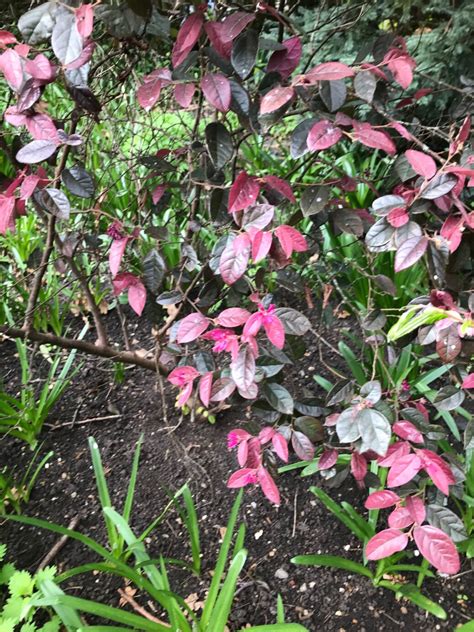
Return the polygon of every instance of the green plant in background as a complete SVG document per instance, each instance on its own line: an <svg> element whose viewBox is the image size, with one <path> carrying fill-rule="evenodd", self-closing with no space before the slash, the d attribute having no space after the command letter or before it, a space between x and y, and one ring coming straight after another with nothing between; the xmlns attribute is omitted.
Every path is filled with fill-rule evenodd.
<svg viewBox="0 0 474 632"><path fill-rule="evenodd" d="M89 440L98 492L108 536L108 549L80 532L38 519L21 516L9 516L8 519L39 528L43 528L79 541L99 556L100 560L67 570L54 578L46 578L39 583L41 593L32 602L36 607L52 607L68 630L74 631L91 628L85 627L80 618L81 613L88 613L107 621L119 624L127 629L159 631L178 630L185 632L224 632L231 612L239 578L247 557L247 552L244 547L245 525L236 526L243 493L238 494L231 512L200 616L192 611L181 596L173 591L168 579L168 566L176 563L199 574L201 570L201 551L199 541L199 523L190 491L186 484L175 494L160 515L137 537L130 525L142 439L137 442L127 494L122 514L115 510L112 506L99 451L95 439ZM86 599L68 595L59 587L62 583L85 572L108 573L121 577L165 614L150 618ZM191 566L182 560L168 560L162 556L152 559L145 546L145 539L163 520L170 508L177 505L182 497L178 512L187 528L192 556ZM244 628L253 632L305 632L304 626L284 622L284 608L280 597L277 604L277 624Z"/></svg>
<svg viewBox="0 0 474 632"><path fill-rule="evenodd" d="M6 546L0 543L0 632L59 632L61 622L59 616L50 616L50 610L36 605L36 600L39 594L39 587L42 582L49 582L54 579L56 572L56 567L47 567L34 575L24 570L17 570L14 563L3 563L6 552ZM48 620L44 622L46 613ZM36 622L37 617L42 623Z"/></svg>
<svg viewBox="0 0 474 632"><path fill-rule="evenodd" d="M11 470L6 466L0 470L0 514L4 514L12 510L17 513L21 513L22 505L28 503L33 488L40 473L44 466L54 454L51 450L42 458L38 462L41 445L36 450L24 473L18 476L15 469Z"/></svg>
<svg viewBox="0 0 474 632"><path fill-rule="evenodd" d="M15 343L21 368L21 391L18 397L11 396L4 391L0 391L0 433L16 437L28 443L32 449L37 445L39 435L48 416L65 391L79 367L73 368L76 355L76 349L69 352L65 361L63 352L57 352L51 357L47 357L49 364L48 374L44 379L40 389L35 388L32 377L32 370L28 354L28 346L26 342L17 339Z"/></svg>

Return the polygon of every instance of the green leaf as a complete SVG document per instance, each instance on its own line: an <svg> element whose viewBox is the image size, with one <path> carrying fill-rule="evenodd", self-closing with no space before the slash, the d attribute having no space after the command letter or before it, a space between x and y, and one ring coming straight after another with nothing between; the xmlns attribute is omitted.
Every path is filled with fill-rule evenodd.
<svg viewBox="0 0 474 632"><path fill-rule="evenodd" d="M218 598L212 611L208 626L205 628L210 632L224 632L228 619L233 601L238 578L247 558L247 550L241 549L233 559Z"/></svg>
<svg viewBox="0 0 474 632"><path fill-rule="evenodd" d="M343 569L348 571L357 573L373 579L373 575L370 570L361 564L358 563L339 556L314 554L315 555L303 555L297 556L291 559L291 562L297 565L316 566L320 566Z"/></svg>
<svg viewBox="0 0 474 632"><path fill-rule="evenodd" d="M262 389L262 393L267 401L274 409L283 414L292 414L293 412L294 404L293 399L288 390L279 384L274 382L266 382Z"/></svg>
<svg viewBox="0 0 474 632"><path fill-rule="evenodd" d="M420 592L420 591L415 585L411 584L402 585L393 583L385 580L381 580L379 585L387 588L408 599L427 612L443 620L447 619L447 614L443 608L438 604L434 602Z"/></svg>
<svg viewBox="0 0 474 632"><path fill-rule="evenodd" d="M13 596L27 596L32 594L34 587L35 580L28 571L16 571L10 578L8 584L10 592Z"/></svg>
<svg viewBox="0 0 474 632"><path fill-rule="evenodd" d="M430 305L426 306L415 306L411 308L401 316L397 322L389 331L387 337L388 342L392 342L408 334L424 325L432 324L446 317L446 311Z"/></svg>

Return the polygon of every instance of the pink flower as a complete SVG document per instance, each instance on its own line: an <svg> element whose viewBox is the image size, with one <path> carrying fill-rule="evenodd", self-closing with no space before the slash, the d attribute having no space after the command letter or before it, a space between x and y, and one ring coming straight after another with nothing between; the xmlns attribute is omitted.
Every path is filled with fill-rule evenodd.
<svg viewBox="0 0 474 632"><path fill-rule="evenodd" d="M238 354L238 336L231 330L222 328L218 328L210 331L201 336L204 339L211 340L215 342L212 350L217 353L227 351L231 353L233 358Z"/></svg>
<svg viewBox="0 0 474 632"><path fill-rule="evenodd" d="M250 338L254 338L258 333L262 325L268 338L273 345L280 349L284 348L285 338L285 334L283 325L281 321L275 313L275 304L270 304L266 309L261 302L258 307L258 312L251 315L245 324L243 331L243 339L246 340Z"/></svg>
<svg viewBox="0 0 474 632"><path fill-rule="evenodd" d="M193 366L182 366L174 369L168 376L168 381L174 385L182 388L177 401L178 406L183 407L191 396L193 389L193 382L200 374Z"/></svg>
<svg viewBox="0 0 474 632"><path fill-rule="evenodd" d="M109 226L106 231L108 236L115 240L119 240L125 237L122 224L119 221L115 220Z"/></svg>

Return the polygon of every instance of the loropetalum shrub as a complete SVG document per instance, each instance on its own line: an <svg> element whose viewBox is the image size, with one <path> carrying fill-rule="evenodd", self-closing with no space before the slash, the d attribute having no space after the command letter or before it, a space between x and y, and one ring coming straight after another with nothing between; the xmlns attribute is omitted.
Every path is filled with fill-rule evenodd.
<svg viewBox="0 0 474 632"><path fill-rule="evenodd" d="M435 340L442 360L449 363L459 355L462 339L472 337L472 305L465 301L474 215L469 206L469 188L474 183L473 154L469 151L470 117L452 123L447 130L399 118L400 107L423 98L429 89L410 90L417 65L402 37L387 32L349 66L336 60L319 64L314 54L302 55L308 36L296 30L290 16L263 1L254 6L186 5L169 14L150 7L138 14L125 5L59 3L52 0L24 14L17 25L23 41L8 31L0 32L0 69L12 93L3 119L20 133L21 149L3 148L16 172L0 196L0 233L14 229L16 220L27 212L36 213L45 225L44 249L32 276L22 326L1 325L4 334L75 348L164 373L179 390L177 406L221 407L238 398L251 402L256 416L271 424L255 436L240 428L230 433L229 447L238 447L239 470L230 477L229 487L258 483L271 502L280 503L273 475L275 455L287 462L289 443L301 460L313 460L316 444L324 444L319 456L319 472L334 472L340 453L350 453L350 470L360 485L368 484L369 463L388 470L387 485L402 493L383 490L369 496L368 504L380 508L397 505L389 520L390 528L377 534L366 546L367 558L378 559L403 549L411 536L425 558L443 572L454 573L460 568L456 548L445 532L425 522L425 493L433 484L446 496L459 484L453 467L438 451L425 401L411 397L409 383L383 392L379 381L370 378L357 395L352 384L339 386L324 405L312 398L294 396L280 382L283 368L302 352L297 340L312 328L307 318L295 309L276 304L268 289L275 284L275 272L296 263L306 264L315 250L314 236L325 224L364 241L370 253L393 251L396 272L426 260L435 291L397 324L407 333L434 323L424 342ZM88 137L110 102L132 87L136 92L136 111L152 130L153 154L137 156L137 201L132 212L116 216L107 205L108 190L96 191L98 175L88 169ZM46 271L61 259L83 292L97 332L96 344L35 330L35 315L41 308L38 299ZM125 294L136 315L151 314L156 342L154 355L133 347L126 335L123 350L111 344L93 289L107 283L110 299ZM350 177L334 164L334 156L343 151L374 153L393 167L382 183L367 182L366 173ZM159 145L160 106L167 112L187 112L195 118L190 137L172 149ZM66 89L71 113L58 122L47 108L50 83ZM350 209L346 196L361 183L368 185L374 197L370 209ZM180 217L174 239L181 257L176 265L166 249L168 206ZM117 55L123 65L115 74L111 94L98 70ZM265 147L268 155L257 167L246 159L245 150ZM325 167L324 181L309 182L312 166ZM381 330L369 344L386 344ZM472 388L472 374L464 376L463 388ZM101 235L99 247L87 238ZM276 162L292 166L278 172ZM471 447L463 465L470 468ZM402 487L416 480L416 490ZM93 271L84 275L84 260ZM165 218L158 227L153 216Z"/></svg>

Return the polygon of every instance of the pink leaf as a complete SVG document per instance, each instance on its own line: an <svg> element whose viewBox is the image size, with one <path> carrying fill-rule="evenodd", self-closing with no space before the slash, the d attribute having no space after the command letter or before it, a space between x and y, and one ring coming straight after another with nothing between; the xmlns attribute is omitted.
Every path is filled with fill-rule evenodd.
<svg viewBox="0 0 474 632"><path fill-rule="evenodd" d="M393 424L393 432L398 436L403 439L415 443L424 443L424 439L422 434L418 430L412 423L404 420L402 420Z"/></svg>
<svg viewBox="0 0 474 632"><path fill-rule="evenodd" d="M297 67L301 58L302 50L301 37L295 36L281 42L285 49L286 50L277 50L270 57L267 69L268 72L278 72L283 79L287 79Z"/></svg>
<svg viewBox="0 0 474 632"><path fill-rule="evenodd" d="M405 500L406 507L410 513L413 522L417 524L421 524L425 521L426 515L426 510L423 501L420 497L414 496L408 496Z"/></svg>
<svg viewBox="0 0 474 632"><path fill-rule="evenodd" d="M178 33L177 38L172 51L172 64L174 68L178 67L188 56L192 49L193 49L199 38L204 20L203 14L198 11L189 16L183 23Z"/></svg>
<svg viewBox="0 0 474 632"><path fill-rule="evenodd" d="M245 309L241 308L229 308L222 311L216 319L216 322L220 325L224 327L238 327L244 324L250 316L250 312Z"/></svg>
<svg viewBox="0 0 474 632"><path fill-rule="evenodd" d="M324 470L332 468L337 462L338 457L338 453L336 449L325 449L321 455L318 462L318 470Z"/></svg>
<svg viewBox="0 0 474 632"><path fill-rule="evenodd" d="M237 37L255 18L255 14L239 11L241 12L236 12L224 19L220 24L221 28L220 35L224 42L233 42Z"/></svg>
<svg viewBox="0 0 474 632"><path fill-rule="evenodd" d="M129 288L134 282L136 278L133 274L125 272L126 273L121 273L116 276L113 280L113 291L116 296L120 294Z"/></svg>
<svg viewBox="0 0 474 632"><path fill-rule="evenodd" d="M270 426L263 428L259 433L258 438L261 444L263 445L271 441L275 433L276 432L274 428Z"/></svg>
<svg viewBox="0 0 474 632"><path fill-rule="evenodd" d="M273 479L267 470L262 466L260 466L257 471L258 481L260 485L263 492L270 502L278 506L280 503L280 494L278 489Z"/></svg>
<svg viewBox="0 0 474 632"><path fill-rule="evenodd" d="M397 442L389 446L385 457L377 459L380 466L389 467L393 465L397 460L397 459L410 453L411 449L409 444L404 441L402 442Z"/></svg>
<svg viewBox="0 0 474 632"><path fill-rule="evenodd" d="M235 180L229 192L229 213L234 213L241 210L244 210L255 203L260 191L260 185L254 176L249 176L246 171L241 171Z"/></svg>
<svg viewBox="0 0 474 632"><path fill-rule="evenodd" d="M192 366L187 365L185 366L181 366L174 369L170 373L167 378L170 383L176 386L180 386L181 387L193 381L200 375L198 371Z"/></svg>
<svg viewBox="0 0 474 632"><path fill-rule="evenodd" d="M342 138L342 132L339 128L334 126L332 122L328 120L323 120L316 123L311 129L307 138L307 146L312 151L327 149L337 143Z"/></svg>
<svg viewBox="0 0 474 632"><path fill-rule="evenodd" d="M283 325L279 318L276 316L273 315L264 317L263 324L266 334L268 338L273 345L279 349L283 349L285 342L285 333Z"/></svg>
<svg viewBox="0 0 474 632"><path fill-rule="evenodd" d="M263 315L259 312L255 312L257 313L252 314L249 318L245 324L243 331L243 336L246 337L250 336L255 337L260 329L263 323Z"/></svg>
<svg viewBox="0 0 474 632"><path fill-rule="evenodd" d="M187 402L191 396L193 391L193 382L188 382L178 396L177 403L178 407L183 407Z"/></svg>
<svg viewBox="0 0 474 632"><path fill-rule="evenodd" d="M7 49L0 56L0 72L2 72L11 88L17 92L19 92L23 82L23 69L20 55L15 50Z"/></svg>
<svg viewBox="0 0 474 632"><path fill-rule="evenodd" d="M197 312L189 315L182 319L178 327L177 336L177 342L180 344L185 344L195 340L203 333L207 330L210 324L210 319L205 317L201 313Z"/></svg>
<svg viewBox="0 0 474 632"><path fill-rule="evenodd" d="M286 225L280 225L275 230L275 235L276 235L284 253L287 258L291 257L292 251L301 252L307 250L307 244L305 238L293 227Z"/></svg>
<svg viewBox="0 0 474 632"><path fill-rule="evenodd" d="M388 523L389 527L399 529L403 529L411 525L414 521L409 510L405 507L398 507L390 513L388 519Z"/></svg>
<svg viewBox="0 0 474 632"><path fill-rule="evenodd" d="M57 130L51 118L45 114L34 114L36 115L26 117L25 124L28 130L35 140L45 140L52 141L56 143L58 142Z"/></svg>
<svg viewBox="0 0 474 632"><path fill-rule="evenodd" d="M413 79L413 69L415 68L416 64L415 60L408 55L397 50L393 50L388 52L383 61L386 63L396 82L405 89L409 87Z"/></svg>
<svg viewBox="0 0 474 632"><path fill-rule="evenodd" d="M26 176L21 185L20 190L20 198L23 200L29 199L32 195L37 186L40 181L40 177L34 174Z"/></svg>
<svg viewBox="0 0 474 632"><path fill-rule="evenodd" d="M227 483L227 488L240 488L245 486L249 484L253 484L257 482L257 478L256 474L255 469L249 468L244 468L233 473L230 477Z"/></svg>
<svg viewBox="0 0 474 632"><path fill-rule="evenodd" d="M435 174L437 169L436 164L432 157L422 152L415 150L407 150L405 153L406 158L415 172L426 179L431 179Z"/></svg>
<svg viewBox="0 0 474 632"><path fill-rule="evenodd" d="M426 525L424 526L416 526L413 533L415 542L422 556L439 571L448 574L455 574L459 572L460 568L460 559L455 545L448 535L436 527Z"/></svg>
<svg viewBox="0 0 474 632"><path fill-rule="evenodd" d="M395 256L395 263L394 268L397 273L412 266L423 256L426 251L428 244L428 238L423 235L419 236L418 235L408 239L401 244L398 249Z"/></svg>
<svg viewBox="0 0 474 632"><path fill-rule="evenodd" d="M405 208L394 208L389 212L387 216L387 220L391 226L396 227L394 228L400 227L404 225L409 222L410 218Z"/></svg>
<svg viewBox="0 0 474 632"><path fill-rule="evenodd" d="M368 468L366 459L357 452L353 452L351 456L351 461L350 465L351 467L351 471L356 481L362 481L365 477L367 473Z"/></svg>
<svg viewBox="0 0 474 632"><path fill-rule="evenodd" d="M250 248L244 249L238 254L235 253L232 241L224 248L219 261L219 271L225 283L231 285L237 281L246 271L250 255Z"/></svg>
<svg viewBox="0 0 474 632"><path fill-rule="evenodd" d="M276 176L269 175L264 177L264 187L269 189L275 191L293 203L297 201L296 200L291 187L289 183L282 179Z"/></svg>
<svg viewBox="0 0 474 632"><path fill-rule="evenodd" d="M390 126L398 132L400 136L410 141L414 138L413 137L412 135L404 125L397 121L390 122Z"/></svg>
<svg viewBox="0 0 474 632"><path fill-rule="evenodd" d="M163 84L163 79L162 70L158 69L143 78L143 82L137 90L137 99L140 105L147 111L151 110L158 100L160 95Z"/></svg>
<svg viewBox="0 0 474 632"><path fill-rule="evenodd" d="M12 227L13 223L14 214L15 206L15 198L11 196L0 195L0 234L5 234L7 230Z"/></svg>
<svg viewBox="0 0 474 632"><path fill-rule="evenodd" d="M243 467L247 464L249 450L248 449L248 442L246 441L242 441L238 446L237 455L237 459L240 466Z"/></svg>
<svg viewBox="0 0 474 632"><path fill-rule="evenodd" d="M46 81L52 81L56 74L56 68L44 54L38 54L34 59L25 61L25 71L37 80Z"/></svg>
<svg viewBox="0 0 474 632"><path fill-rule="evenodd" d="M139 316L141 315L145 305L146 301L146 289L142 282L137 278L135 282L129 287L128 293L128 297L129 303L132 308L137 314Z"/></svg>
<svg viewBox="0 0 474 632"><path fill-rule="evenodd" d="M212 371L211 371L202 376L199 382L199 396L203 405L207 408L209 405L212 387L213 375Z"/></svg>
<svg viewBox="0 0 474 632"><path fill-rule="evenodd" d="M123 237L122 239L113 239L109 253L109 266L112 277L116 276L120 268L121 262L128 242L130 238L128 237Z"/></svg>
<svg viewBox="0 0 474 632"><path fill-rule="evenodd" d="M5 30L0 30L0 48L5 48L7 45L16 43L17 41L16 37L10 32Z"/></svg>
<svg viewBox="0 0 474 632"><path fill-rule="evenodd" d="M156 205L162 197L164 194L166 190L166 185L159 185L152 191L151 195L153 204Z"/></svg>
<svg viewBox="0 0 474 632"><path fill-rule="evenodd" d="M84 4L76 9L76 23L77 29L80 35L85 39L91 35L93 28L94 10L92 4Z"/></svg>
<svg viewBox="0 0 474 632"><path fill-rule="evenodd" d="M265 258L270 250L272 243L272 234L269 232L258 230L254 234L252 240L252 260L256 263Z"/></svg>
<svg viewBox="0 0 474 632"><path fill-rule="evenodd" d="M376 130L368 123L358 123L354 125L354 139L371 148L383 150L390 155L394 155L396 152L396 148L394 142L386 132L382 131Z"/></svg>
<svg viewBox="0 0 474 632"><path fill-rule="evenodd" d="M374 509L383 509L392 506L397 503L401 500L399 496L395 493L389 490L382 490L371 493L367 498L364 506L369 510Z"/></svg>
<svg viewBox="0 0 474 632"><path fill-rule="evenodd" d="M256 369L255 358L249 346L244 344L240 349L236 358L231 362L230 369L232 378L239 389L246 390L254 381Z"/></svg>
<svg viewBox="0 0 474 632"><path fill-rule="evenodd" d="M279 432L275 432L272 437L272 444L275 451L279 458L285 462L288 462L289 455L288 450L288 444L285 438Z"/></svg>
<svg viewBox="0 0 474 632"><path fill-rule="evenodd" d="M96 43L92 40L88 40L85 44L80 54L77 58L70 62L64 66L69 70L71 70L80 68L90 61L91 57L94 52L96 47Z"/></svg>
<svg viewBox="0 0 474 632"><path fill-rule="evenodd" d="M196 89L194 83L181 83L174 86L174 97L180 106L186 109L190 106Z"/></svg>
<svg viewBox="0 0 474 632"><path fill-rule="evenodd" d="M388 487L398 487L408 482L413 479L423 466L421 460L416 454L408 454L397 459L391 467L389 472L387 481Z"/></svg>
<svg viewBox="0 0 474 632"><path fill-rule="evenodd" d="M260 114L263 115L268 114L277 110L285 105L294 98L294 90L292 86L287 87L277 86L265 94L261 100L260 107Z"/></svg>
<svg viewBox="0 0 474 632"><path fill-rule="evenodd" d="M202 77L200 86L207 101L218 110L225 113L229 110L231 99L231 89L229 81L222 73L208 73Z"/></svg>
<svg viewBox="0 0 474 632"><path fill-rule="evenodd" d="M380 560L405 549L408 543L408 536L404 533L397 529L389 528L378 533L370 539L366 546L365 552L368 560Z"/></svg>
<svg viewBox="0 0 474 632"><path fill-rule="evenodd" d="M441 237L447 240L449 244L449 248L450 252L454 252L459 246L461 242L462 238L462 232L464 221L462 217L458 217L453 215L447 217L442 226L440 232Z"/></svg>
<svg viewBox="0 0 474 632"><path fill-rule="evenodd" d="M250 250L251 242L250 236L246 233L241 233L235 237L232 243L232 247L235 254L238 255L248 250Z"/></svg>
<svg viewBox="0 0 474 632"><path fill-rule="evenodd" d="M355 74L353 70L345 64L338 62L327 62L319 65L310 70L305 76L312 81L327 81L343 79L347 77L351 77Z"/></svg>
<svg viewBox="0 0 474 632"><path fill-rule="evenodd" d="M455 479L451 469L447 463L438 455L430 450L422 449L417 451L422 460L423 466L433 482L445 495L449 496L449 485L455 484Z"/></svg>
<svg viewBox="0 0 474 632"><path fill-rule="evenodd" d="M470 389L474 388L474 373L471 373L465 377L462 384L462 388L466 389Z"/></svg>

